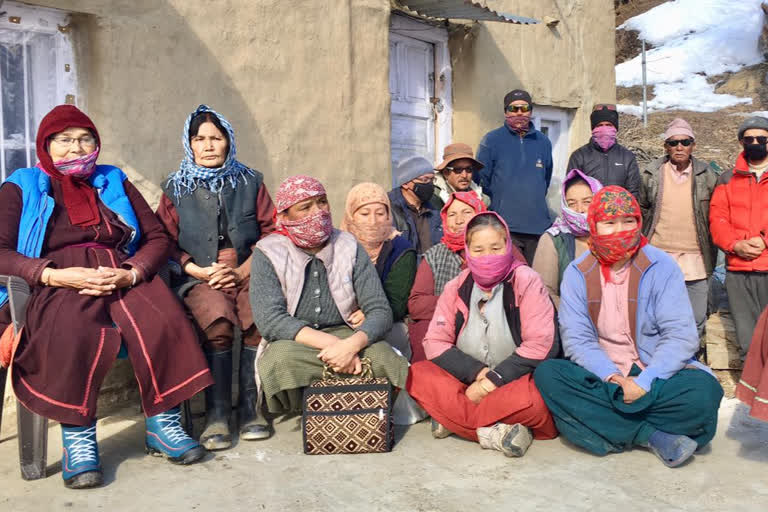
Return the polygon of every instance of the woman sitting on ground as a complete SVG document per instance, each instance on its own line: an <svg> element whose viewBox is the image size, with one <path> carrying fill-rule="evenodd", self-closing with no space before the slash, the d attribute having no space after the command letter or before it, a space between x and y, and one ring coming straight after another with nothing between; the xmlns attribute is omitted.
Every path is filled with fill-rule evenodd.
<svg viewBox="0 0 768 512"><path fill-rule="evenodd" d="M177 171L171 174L166 181L157 214L176 243L173 257L181 265L182 275L173 277L173 287L183 301L203 335L206 357L214 378L214 385L205 390L206 424L199 441L209 450L219 450L231 447L230 419L232 411L233 342L236 328L240 328L242 344L239 359L238 413L239 437L244 440L258 440L270 437L272 431L257 406L257 389L254 378L254 362L261 337L254 324L249 301L249 284L252 250L259 239L274 231L272 216L274 205L264 184L262 174L245 166L237 160L234 132L226 118L204 105L200 105L186 120L182 137L185 157Z"/></svg>
<svg viewBox="0 0 768 512"><path fill-rule="evenodd" d="M322 377L324 365L341 374L360 374L362 357L370 358L374 377L385 377L397 388L405 387L409 363L382 340L392 326L392 312L375 268L365 250L351 234L333 228L325 189L320 182L309 176L297 175L284 180L275 194L277 231L257 242L252 261L250 295L254 320L264 339L269 342L257 363L258 373L269 411L275 413L301 411L303 388ZM352 327L352 314L359 309L366 318L359 327Z"/></svg>
<svg viewBox="0 0 768 512"><path fill-rule="evenodd" d="M345 216L341 224L341 229L350 232L364 248L375 267L393 313L393 326L385 340L400 352L405 358L410 359L411 351L404 320L408 312L408 299L416 272L416 253L409 241L396 231L392 223L390 202L384 189L379 185L372 183L361 183L352 188L347 195L345 212ZM359 310L352 315L351 321L353 329L359 327L365 319L363 312Z"/></svg>
<svg viewBox="0 0 768 512"><path fill-rule="evenodd" d="M560 327L565 354L570 360L556 360L543 362L535 371L535 380L561 434L576 445L598 455L622 451L637 446L648 447L669 467L678 466L714 438L722 389L708 368L694 359L699 346L697 329L681 270L668 254L648 244L641 232L641 211L635 198L622 187L608 186L595 195L589 210L590 250L572 263L565 272L561 288Z"/></svg>
<svg viewBox="0 0 768 512"><path fill-rule="evenodd" d="M32 288L22 337L12 361L12 384L18 400L33 412L61 423L63 441L62 474L67 488L97 487L103 480L96 438L96 409L99 387L124 346L137 379L146 420L146 445L148 452L162 454L175 464L188 464L199 460L208 452L183 431L178 405L213 382L197 339L197 334L173 294L155 274L167 261L171 243L154 213L119 168L96 164L100 150L100 137L92 121L73 105L57 106L42 119L36 137L37 167L16 170L0 188L0 273L23 277ZM8 323L9 307L0 307L0 322ZM6 301L5 289L0 289L0 306Z"/></svg>
<svg viewBox="0 0 768 512"><path fill-rule="evenodd" d="M599 181L586 175L577 169L572 169L563 181L561 200L561 214L540 239L533 262L533 269L539 273L556 306L559 307L560 284L566 268L575 259L588 250L589 230L587 219L587 212L593 196L602 186Z"/></svg>
<svg viewBox="0 0 768 512"><path fill-rule="evenodd" d="M533 439L551 439L557 435L554 423L533 381L533 371L544 359L556 356L559 350L554 307L538 274L515 257L507 225L494 211L477 214L467 225L465 251L468 268L445 286L424 341L424 349L429 360L416 363L411 367L407 391L432 417L433 437L442 438L454 433L464 438L479 442L482 448L502 451L507 456L523 456Z"/></svg>
<svg viewBox="0 0 768 512"><path fill-rule="evenodd" d="M447 283L458 275L465 266L464 249L464 229L468 221L476 214L487 209L475 192L453 192L440 212L443 228L443 236L441 242L428 250L418 267L408 302L408 306L411 322L409 326L409 336L412 353L412 362L422 361L426 359L423 346L423 340L433 316L438 299Z"/></svg>

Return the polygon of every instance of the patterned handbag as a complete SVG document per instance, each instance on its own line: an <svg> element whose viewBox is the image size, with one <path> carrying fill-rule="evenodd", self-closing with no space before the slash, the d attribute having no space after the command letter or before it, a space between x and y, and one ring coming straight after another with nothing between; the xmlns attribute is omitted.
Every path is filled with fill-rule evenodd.
<svg viewBox="0 0 768 512"><path fill-rule="evenodd" d="M373 453L391 452L394 442L394 435L392 413L393 389L387 378L373 378L370 359L362 358L363 371L360 376L342 378L326 366L323 372L323 379L313 383L305 389L303 399L302 425L304 449L305 454L317 455Z"/></svg>

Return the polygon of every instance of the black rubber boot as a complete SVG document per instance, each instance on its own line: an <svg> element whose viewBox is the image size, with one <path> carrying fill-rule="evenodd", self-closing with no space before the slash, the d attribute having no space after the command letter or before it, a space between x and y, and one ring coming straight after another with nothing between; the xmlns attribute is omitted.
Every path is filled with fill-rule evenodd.
<svg viewBox="0 0 768 512"><path fill-rule="evenodd" d="M206 419L205 428L200 438L200 442L207 450L221 450L230 448L232 443L230 424L232 405L232 349L222 351L206 352L206 356L214 381L213 385L205 389Z"/></svg>
<svg viewBox="0 0 768 512"><path fill-rule="evenodd" d="M240 357L239 376L238 419L240 440L262 440L271 437L272 429L262 413L263 400L259 401L255 377L255 363L257 351L257 347L251 347L243 346Z"/></svg>

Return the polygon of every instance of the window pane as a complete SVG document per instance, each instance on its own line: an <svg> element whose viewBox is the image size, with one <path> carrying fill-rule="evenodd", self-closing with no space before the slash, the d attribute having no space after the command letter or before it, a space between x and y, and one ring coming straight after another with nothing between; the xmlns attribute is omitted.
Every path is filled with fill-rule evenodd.
<svg viewBox="0 0 768 512"><path fill-rule="evenodd" d="M6 147L5 154L6 172L6 176L10 176L11 173L17 169L27 167L26 160L26 155L24 150L20 149L14 150L10 150Z"/></svg>
<svg viewBox="0 0 768 512"><path fill-rule="evenodd" d="M0 74L2 82L3 135L7 145L9 140L24 142L24 118L25 114L24 93L23 52L23 45L2 42L0 46Z"/></svg>

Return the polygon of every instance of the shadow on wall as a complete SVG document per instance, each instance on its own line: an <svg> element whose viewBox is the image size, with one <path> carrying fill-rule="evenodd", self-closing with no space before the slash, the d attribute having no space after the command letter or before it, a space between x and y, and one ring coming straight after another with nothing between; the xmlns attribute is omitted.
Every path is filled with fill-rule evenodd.
<svg viewBox="0 0 768 512"><path fill-rule="evenodd" d="M537 103L537 88L524 83L512 64L520 63L523 58L523 51L518 43L514 47L518 55L502 51L495 39L484 24L477 23L472 25L461 25L451 29L449 42L453 69L454 113L454 141L469 143L476 151L480 141L487 132L504 124L503 99L508 91L518 88L527 89ZM551 217L554 221L560 209L560 190L566 171L562 169L554 169L547 197ZM523 25L509 25L508 30L530 30L531 27ZM521 41L526 35L523 31L520 36Z"/></svg>
<svg viewBox="0 0 768 512"><path fill-rule="evenodd" d="M246 60L231 56L238 66L224 69L220 58L203 42L187 20L166 0L142 0L105 13L77 14L73 16L76 38L75 43L80 72L81 96L78 103L92 116L101 133L104 146L101 161L122 167L153 207L158 203L160 192L159 186L169 173L177 169L184 154L181 139L185 119L199 104L205 103L225 116L233 124L238 150L237 158L245 164L264 173L268 183L275 183L269 177L271 172L270 159L255 113L233 80L253 72ZM222 33L223 41L232 36Z"/></svg>

